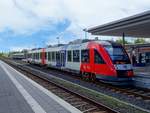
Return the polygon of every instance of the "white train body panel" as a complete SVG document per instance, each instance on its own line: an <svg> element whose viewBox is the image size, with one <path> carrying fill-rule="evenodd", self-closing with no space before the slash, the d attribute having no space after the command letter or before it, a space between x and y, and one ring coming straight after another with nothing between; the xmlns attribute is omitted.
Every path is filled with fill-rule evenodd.
<svg viewBox="0 0 150 113"><path fill-rule="evenodd" d="M49 59L48 52L59 52L61 48L62 47L53 47L49 48L45 48L47 49L45 51L47 55L46 61L46 65L52 67L56 67L56 57L56 53L54 53L54 58L55 60L47 60Z"/></svg>
<svg viewBox="0 0 150 113"><path fill-rule="evenodd" d="M42 49L38 49L40 50L31 50L27 53L32 54L30 59L29 57L28 60L30 63L39 64L41 63L40 53L42 52ZM33 58L35 53L38 53L38 57L37 55L38 59Z"/></svg>
<svg viewBox="0 0 150 113"><path fill-rule="evenodd" d="M66 70L72 70L80 72L78 71L80 71L81 59L81 50L83 49L87 49L88 41L87 43L77 44L67 45L59 47L54 47L46 48L45 53L46 51L47 56L46 61L46 65L52 67L57 67L59 68L58 64L57 66L58 62L56 62L56 53L55 54L55 60L49 60L49 57L52 57L52 55L49 56L49 54L48 56L49 52L57 52L60 54L60 63L62 63L62 57L61 54L62 53L64 52L65 56L65 59L63 59L64 60L64 64L62 67L62 64L60 68ZM79 50L79 62L74 62L73 59L73 51L75 50ZM71 62L68 61L68 52L66 51L71 51L72 56L71 58Z"/></svg>
<svg viewBox="0 0 150 113"><path fill-rule="evenodd" d="M89 43L85 43L83 44L73 44L68 46L66 50L67 51L71 51L72 57L73 55L73 50L79 50L80 56L79 57L80 59L79 60L80 62L73 62L73 56L72 58L72 62L68 62L67 60L65 68L73 70L80 71L81 62L81 50L83 49L87 49L87 44ZM67 57L68 59L68 55L67 53Z"/></svg>

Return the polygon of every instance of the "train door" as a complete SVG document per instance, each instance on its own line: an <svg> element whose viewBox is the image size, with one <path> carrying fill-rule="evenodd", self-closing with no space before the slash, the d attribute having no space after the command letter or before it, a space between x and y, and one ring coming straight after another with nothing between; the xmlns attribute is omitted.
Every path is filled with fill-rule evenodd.
<svg viewBox="0 0 150 113"><path fill-rule="evenodd" d="M86 50L81 50L81 65L80 70L83 72L91 72L91 66L92 68L90 58L91 57L90 54L90 49L84 49Z"/></svg>
<svg viewBox="0 0 150 113"><path fill-rule="evenodd" d="M105 74L109 71L108 67L104 61L101 55L97 49L94 49L94 70L95 74L103 75L107 75Z"/></svg>
<svg viewBox="0 0 150 113"><path fill-rule="evenodd" d="M62 67L66 66L65 65L65 61L66 61L65 57L66 59L66 52L65 51L61 51L61 58L60 62Z"/></svg>
<svg viewBox="0 0 150 113"><path fill-rule="evenodd" d="M60 51L57 51L56 54L56 67L61 67L61 55Z"/></svg>

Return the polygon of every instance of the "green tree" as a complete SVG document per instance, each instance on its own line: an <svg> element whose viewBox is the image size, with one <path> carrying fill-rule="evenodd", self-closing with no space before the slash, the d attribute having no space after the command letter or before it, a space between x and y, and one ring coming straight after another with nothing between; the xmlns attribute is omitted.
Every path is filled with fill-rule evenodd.
<svg viewBox="0 0 150 113"><path fill-rule="evenodd" d="M0 57L3 56L3 53L0 53Z"/></svg>
<svg viewBox="0 0 150 113"><path fill-rule="evenodd" d="M123 40L121 39L116 40L117 43L123 44ZM125 44L131 44L126 40L125 40Z"/></svg>
<svg viewBox="0 0 150 113"><path fill-rule="evenodd" d="M133 41L135 42L133 43L138 44L143 44L147 42L142 38L139 38Z"/></svg>

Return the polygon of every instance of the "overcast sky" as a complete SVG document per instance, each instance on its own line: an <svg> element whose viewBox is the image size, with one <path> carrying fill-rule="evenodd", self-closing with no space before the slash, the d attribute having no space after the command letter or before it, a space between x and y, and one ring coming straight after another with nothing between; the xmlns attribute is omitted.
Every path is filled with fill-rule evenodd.
<svg viewBox="0 0 150 113"><path fill-rule="evenodd" d="M84 38L84 33L82 29L91 27L102 24L129 16L146 11L150 9L150 0L0 0L0 51L20 50L24 48L42 47L51 44L56 44L57 42L56 37L60 37L60 42L66 43L75 39L80 38Z"/></svg>

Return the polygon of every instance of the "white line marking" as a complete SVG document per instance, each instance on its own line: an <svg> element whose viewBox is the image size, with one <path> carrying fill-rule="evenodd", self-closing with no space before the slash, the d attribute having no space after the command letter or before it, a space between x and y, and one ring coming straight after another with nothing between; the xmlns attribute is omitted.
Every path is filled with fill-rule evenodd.
<svg viewBox="0 0 150 113"><path fill-rule="evenodd" d="M21 73L17 71L13 68L7 64L3 62L4 65L8 67L14 71L27 80L33 84L33 86L37 87L39 89L46 94L51 98L62 106L66 109L72 113L82 113L82 112L68 103L59 97L54 94L43 87L32 80L28 78L24 75Z"/></svg>
<svg viewBox="0 0 150 113"><path fill-rule="evenodd" d="M45 111L38 103L24 88L23 87L10 73L5 67L2 63L1 61L0 64L3 69L6 73L17 88L19 91L23 96L32 109L35 113L47 113Z"/></svg>

